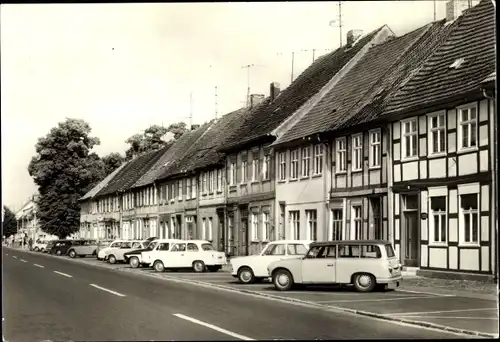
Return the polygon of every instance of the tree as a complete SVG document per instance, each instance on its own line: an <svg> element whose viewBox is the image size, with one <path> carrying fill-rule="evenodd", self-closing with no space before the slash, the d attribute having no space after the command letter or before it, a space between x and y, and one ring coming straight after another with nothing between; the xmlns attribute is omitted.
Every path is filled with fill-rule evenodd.
<svg viewBox="0 0 500 342"><path fill-rule="evenodd" d="M92 148L100 143L98 138L88 136L92 128L83 120L67 118L66 121L60 123L49 132L45 137L39 138L36 147L36 155L32 159L29 165L28 170L39 190L40 195L37 202L40 227L46 233L56 235L60 238L64 238L79 230L80 213L79 198L87 192L98 180L103 178L105 170L104 163L95 153L91 153Z"/></svg>
<svg viewBox="0 0 500 342"><path fill-rule="evenodd" d="M136 134L128 138L125 142L130 145L130 146L125 155L125 159L129 160L136 156L145 152L156 150L171 144L187 131L186 123L181 122L170 124L167 128L156 125L151 126L145 130L143 134Z"/></svg>
<svg viewBox="0 0 500 342"><path fill-rule="evenodd" d="M125 160L123 156L120 154L115 152L107 155L102 158L103 164L104 162L105 171L105 175L108 175L121 165Z"/></svg>
<svg viewBox="0 0 500 342"><path fill-rule="evenodd" d="M14 214L7 206L3 206L4 212L5 210L4 217L2 223L2 236L4 236L7 238L11 236L12 235L16 234L17 230L17 224L16 219Z"/></svg>

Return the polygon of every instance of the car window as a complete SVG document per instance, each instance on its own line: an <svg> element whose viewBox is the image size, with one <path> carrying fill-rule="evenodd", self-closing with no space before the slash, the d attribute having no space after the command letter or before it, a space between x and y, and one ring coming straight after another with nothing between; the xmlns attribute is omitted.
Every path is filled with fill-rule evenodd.
<svg viewBox="0 0 500 342"><path fill-rule="evenodd" d="M360 255L360 246L358 245L343 245L339 246L339 257L342 258L358 258Z"/></svg>
<svg viewBox="0 0 500 342"><path fill-rule="evenodd" d="M202 250L205 251L210 251L214 250L214 246L213 248L212 244L208 243L203 243L201 246Z"/></svg>
<svg viewBox="0 0 500 342"><path fill-rule="evenodd" d="M289 244L288 243L287 248L288 255L304 255L307 253L307 249L304 245L300 244Z"/></svg>
<svg viewBox="0 0 500 342"><path fill-rule="evenodd" d="M197 245L193 243L188 243L187 246L187 251L192 251L196 252L200 250L199 249Z"/></svg>
<svg viewBox="0 0 500 342"><path fill-rule="evenodd" d="M158 242L152 242L146 247L150 250L153 250L158 244Z"/></svg>
<svg viewBox="0 0 500 342"><path fill-rule="evenodd" d="M182 252L186 250L186 244L184 243L179 243L181 244L176 244L172 247L171 252Z"/></svg>
<svg viewBox="0 0 500 342"><path fill-rule="evenodd" d="M125 242L121 244L121 248L131 248L132 242Z"/></svg>
<svg viewBox="0 0 500 342"><path fill-rule="evenodd" d="M364 245L360 246L360 257L363 258L373 258L377 259L381 258L381 252L379 246L375 245Z"/></svg>
<svg viewBox="0 0 500 342"><path fill-rule="evenodd" d="M385 247L386 252L387 256L387 257L391 258L395 256L395 253L392 245L390 244L386 244Z"/></svg>
<svg viewBox="0 0 500 342"><path fill-rule="evenodd" d="M170 244L168 243L159 243L158 246L157 250L162 251L168 251L170 246Z"/></svg>
<svg viewBox="0 0 500 342"><path fill-rule="evenodd" d="M325 247L323 246L313 246L315 247L311 247L307 255L307 258L317 258L322 257Z"/></svg>
<svg viewBox="0 0 500 342"><path fill-rule="evenodd" d="M141 243L139 242L135 242L132 244L132 248L140 248L141 247Z"/></svg>
<svg viewBox="0 0 500 342"><path fill-rule="evenodd" d="M120 242L114 242L116 243L112 243L110 246L110 247L115 248L116 248L120 247L122 243Z"/></svg>
<svg viewBox="0 0 500 342"><path fill-rule="evenodd" d="M266 251L265 255L285 255L285 245L283 244L275 244L271 246L269 246L269 247Z"/></svg>

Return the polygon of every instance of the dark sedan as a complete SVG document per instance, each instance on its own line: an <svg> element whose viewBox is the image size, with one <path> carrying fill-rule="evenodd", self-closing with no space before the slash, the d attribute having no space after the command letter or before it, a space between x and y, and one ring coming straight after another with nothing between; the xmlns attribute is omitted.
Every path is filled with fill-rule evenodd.
<svg viewBox="0 0 500 342"><path fill-rule="evenodd" d="M59 256L61 255L65 255L69 252L68 251L72 244L72 240L57 240L49 252L50 254L54 254Z"/></svg>

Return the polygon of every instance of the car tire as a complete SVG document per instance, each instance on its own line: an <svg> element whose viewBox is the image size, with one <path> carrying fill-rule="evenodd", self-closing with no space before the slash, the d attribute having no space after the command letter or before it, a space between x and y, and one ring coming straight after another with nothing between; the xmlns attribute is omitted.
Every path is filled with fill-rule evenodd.
<svg viewBox="0 0 500 342"><path fill-rule="evenodd" d="M275 287L278 291L287 291L291 289L294 285L294 282L293 277L289 271L284 269L279 269L274 272L273 273L272 277L272 281Z"/></svg>
<svg viewBox="0 0 500 342"><path fill-rule="evenodd" d="M206 267L203 261L197 260L195 261L194 261L192 265L194 272L199 273L205 272L206 268Z"/></svg>
<svg viewBox="0 0 500 342"><path fill-rule="evenodd" d="M69 255L71 258L75 258L77 255L75 251L74 250L70 250Z"/></svg>
<svg viewBox="0 0 500 342"><path fill-rule="evenodd" d="M254 274L252 269L249 267L242 267L238 270L237 274L239 282L243 284L250 284L254 282L255 280Z"/></svg>
<svg viewBox="0 0 500 342"><path fill-rule="evenodd" d="M375 288L377 285L375 277L373 275L366 273L358 273L353 276L353 285L357 292L372 292Z"/></svg>
<svg viewBox="0 0 500 342"><path fill-rule="evenodd" d="M37 248L36 246L34 249L35 252L38 252L39 250L38 246Z"/></svg>
<svg viewBox="0 0 500 342"><path fill-rule="evenodd" d="M156 260L153 265L153 270L154 268L155 272L164 272L165 270L165 268L163 262L159 260Z"/></svg>
<svg viewBox="0 0 500 342"><path fill-rule="evenodd" d="M138 257L134 257L136 256L129 258L129 263L132 268L137 268L141 265L140 264Z"/></svg>
<svg viewBox="0 0 500 342"><path fill-rule="evenodd" d="M55 254L58 256L61 256L62 254L61 250L57 250Z"/></svg>
<svg viewBox="0 0 500 342"><path fill-rule="evenodd" d="M117 261L115 256L114 255L110 255L108 258L109 263L113 264L117 263L115 262Z"/></svg>

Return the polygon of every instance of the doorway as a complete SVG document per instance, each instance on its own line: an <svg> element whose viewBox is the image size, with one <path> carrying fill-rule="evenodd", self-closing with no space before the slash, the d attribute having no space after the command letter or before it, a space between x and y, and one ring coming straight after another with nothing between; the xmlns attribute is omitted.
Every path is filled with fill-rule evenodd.
<svg viewBox="0 0 500 342"><path fill-rule="evenodd" d="M402 234L401 244L403 264L404 266L417 267L420 265L420 235L419 212L418 204L419 196L417 195L405 195L403 198L403 206L404 208L402 218Z"/></svg>

